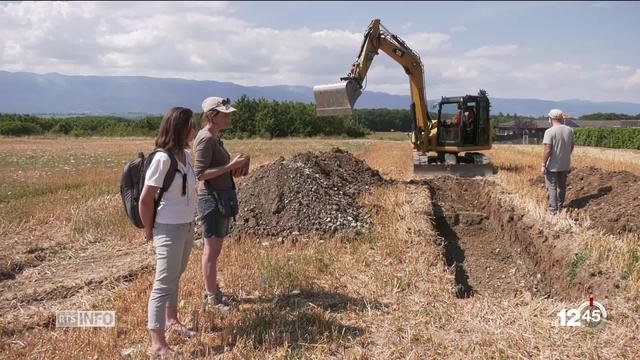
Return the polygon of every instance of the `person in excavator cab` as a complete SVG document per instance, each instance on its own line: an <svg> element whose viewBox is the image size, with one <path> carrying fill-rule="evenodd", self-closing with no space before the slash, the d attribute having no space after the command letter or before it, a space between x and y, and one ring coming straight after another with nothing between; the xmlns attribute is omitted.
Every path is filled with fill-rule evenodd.
<svg viewBox="0 0 640 360"><path fill-rule="evenodd" d="M453 124L454 122L455 127L459 129L461 125L461 117L462 119L461 113L459 110L455 115L453 119Z"/></svg>
<svg viewBox="0 0 640 360"><path fill-rule="evenodd" d="M462 126L464 133L464 144L471 144L475 143L475 110L471 107L465 107L463 111L462 120Z"/></svg>

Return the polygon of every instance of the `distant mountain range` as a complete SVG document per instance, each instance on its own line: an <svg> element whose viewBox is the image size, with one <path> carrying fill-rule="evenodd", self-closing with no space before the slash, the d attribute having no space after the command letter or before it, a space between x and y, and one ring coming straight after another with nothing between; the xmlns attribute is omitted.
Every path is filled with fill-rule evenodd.
<svg viewBox="0 0 640 360"><path fill-rule="evenodd" d="M228 82L185 80L174 78L157 78L137 76L71 76L54 73L42 74L0 71L0 113L51 114L85 113L90 114L160 114L173 106L186 106L196 111L200 111L200 103L206 96L223 96L235 99L244 94L252 98L263 98L281 101L295 101L313 103L312 87L300 86L243 86ZM492 113L504 113L539 116L544 115L552 108L559 108L575 116L598 112L610 112L630 114L640 114L640 104L624 102L595 102L579 100L552 101L535 99L508 99L491 97ZM409 109L410 96L394 95L381 92L365 91L358 101L356 108L378 108ZM429 105L433 104L435 100L430 100ZM447 94L454 96L463 94Z"/></svg>

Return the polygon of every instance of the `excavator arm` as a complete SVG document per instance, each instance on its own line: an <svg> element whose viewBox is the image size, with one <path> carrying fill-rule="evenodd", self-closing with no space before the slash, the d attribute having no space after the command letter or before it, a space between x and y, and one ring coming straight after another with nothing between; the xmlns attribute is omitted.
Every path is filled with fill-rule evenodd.
<svg viewBox="0 0 640 360"><path fill-rule="evenodd" d="M420 57L401 39L396 35L390 32L381 24L379 19L374 19L369 25L366 32L357 58L346 77L341 78L342 83L329 85L314 86L314 92L316 99L317 116L346 115L351 114L355 102L362 92L367 74L374 58L381 50L402 66L410 81L411 105L413 120L412 143L416 149L427 149L430 138L435 141L436 134L435 125L428 115L424 83L424 69Z"/></svg>

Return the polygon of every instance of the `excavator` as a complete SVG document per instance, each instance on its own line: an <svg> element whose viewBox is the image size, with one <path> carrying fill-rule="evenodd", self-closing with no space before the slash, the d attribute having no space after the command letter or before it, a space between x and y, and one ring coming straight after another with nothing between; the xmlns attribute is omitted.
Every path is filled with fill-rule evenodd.
<svg viewBox="0 0 640 360"><path fill-rule="evenodd" d="M368 26L357 58L346 77L340 77L341 83L313 86L317 116L340 116L351 115L358 97L362 94L364 81L375 56L381 50L402 66L410 81L412 128L410 135L413 151L413 167L414 175L421 177L448 175L463 177L488 176L493 174L493 167L486 156L477 151L492 149L492 135L489 116L490 102L485 90L480 90L477 95L469 95L450 97L444 97L433 107L437 109L437 120L432 119L427 108L423 64L418 54L414 51L399 37L392 33L381 24L380 19L374 19Z"/></svg>

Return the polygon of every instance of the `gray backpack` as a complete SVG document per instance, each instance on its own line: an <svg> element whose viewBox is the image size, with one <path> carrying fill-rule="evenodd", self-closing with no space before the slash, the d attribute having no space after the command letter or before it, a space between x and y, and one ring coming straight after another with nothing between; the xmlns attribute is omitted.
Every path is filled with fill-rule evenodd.
<svg viewBox="0 0 640 360"><path fill-rule="evenodd" d="M139 228L145 228L141 219L139 211L139 203L142 190L143 191L146 172L154 157L158 152L162 152L168 155L171 161L170 167L165 177L162 187L155 198L154 205L153 223L155 223L156 214L164 193L168 190L172 183L178 170L178 164L174 155L165 149L157 148L145 158L144 153L140 152L138 158L125 165L121 178L120 185L120 192L126 214L132 223Z"/></svg>

